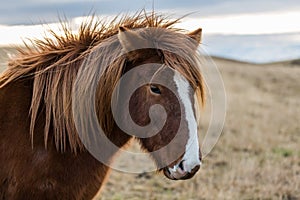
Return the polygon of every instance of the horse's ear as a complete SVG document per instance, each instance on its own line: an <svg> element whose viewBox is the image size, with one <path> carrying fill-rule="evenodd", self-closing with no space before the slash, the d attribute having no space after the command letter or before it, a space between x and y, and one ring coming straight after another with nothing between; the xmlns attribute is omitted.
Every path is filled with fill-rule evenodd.
<svg viewBox="0 0 300 200"><path fill-rule="evenodd" d="M187 34L187 36L188 36L193 39L198 43L196 44L200 44L202 37L202 28L199 28Z"/></svg>
<svg viewBox="0 0 300 200"><path fill-rule="evenodd" d="M147 45L147 41L142 38L135 32L127 28L121 26L120 28L119 26L118 40L119 38L120 43L125 51L127 51L127 52L140 49L146 46Z"/></svg>

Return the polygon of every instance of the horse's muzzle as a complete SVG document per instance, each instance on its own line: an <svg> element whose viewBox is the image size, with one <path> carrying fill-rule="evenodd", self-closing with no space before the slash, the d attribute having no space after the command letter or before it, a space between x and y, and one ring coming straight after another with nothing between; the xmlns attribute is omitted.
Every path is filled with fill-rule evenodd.
<svg viewBox="0 0 300 200"><path fill-rule="evenodd" d="M163 169L164 175L168 178L172 180L184 180L192 178L200 168L200 165L196 165L190 172L185 171L183 168L182 160L177 166L176 164L173 168L167 167L166 167Z"/></svg>

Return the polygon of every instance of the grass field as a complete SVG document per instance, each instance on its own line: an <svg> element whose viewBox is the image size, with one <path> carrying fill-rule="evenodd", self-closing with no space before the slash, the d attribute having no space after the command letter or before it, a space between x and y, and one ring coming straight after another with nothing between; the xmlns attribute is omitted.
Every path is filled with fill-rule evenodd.
<svg viewBox="0 0 300 200"><path fill-rule="evenodd" d="M299 61L275 63L262 65L257 65L216 58L215 59L223 78L227 95L227 113L226 120L222 135L212 152L204 158L203 165L200 171L195 177L187 181L171 181L156 173L130 174L112 170L109 178L101 193L101 197L95 197L100 200L139 199L155 199L159 200L172 199L279 199L295 200L300 198L300 65ZM135 165L140 161L134 160L122 160L122 155L115 161L121 165ZM7 50L1 49L0 54L0 67L4 68ZM138 145L134 144L129 149L136 149Z"/></svg>

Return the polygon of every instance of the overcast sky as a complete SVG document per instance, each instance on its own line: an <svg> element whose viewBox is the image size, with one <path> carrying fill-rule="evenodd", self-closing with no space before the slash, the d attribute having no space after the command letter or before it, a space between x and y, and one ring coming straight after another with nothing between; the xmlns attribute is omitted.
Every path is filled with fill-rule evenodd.
<svg viewBox="0 0 300 200"><path fill-rule="evenodd" d="M183 15L192 12L197 12L192 16L205 17L221 15L234 15L239 14L271 12L299 11L300 7L300 0L181 0L177 1L173 0L46 0L26 0L22 1L18 0L2 0L0 10L0 24L7 25L33 24L46 22L48 23L57 21L59 15L61 16L65 15L67 18L71 18L81 16L88 14L91 10L97 14L101 15L106 14L116 14L126 12L134 12L145 7L148 11L152 9L153 3L155 10L167 12L169 14Z"/></svg>

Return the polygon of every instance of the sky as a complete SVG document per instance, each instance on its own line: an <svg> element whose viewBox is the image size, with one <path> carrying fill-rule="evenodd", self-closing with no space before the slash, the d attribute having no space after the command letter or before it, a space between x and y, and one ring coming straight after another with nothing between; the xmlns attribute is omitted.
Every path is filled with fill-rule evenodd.
<svg viewBox="0 0 300 200"><path fill-rule="evenodd" d="M122 13L133 13L144 8L150 12L153 7L158 12L167 14L174 18L189 14L178 27L192 30L202 26L203 30L203 43L209 54L246 61L259 62L270 62L296 58L300 58L300 0L250 0L187 0L183 1L167 0L87 0L49 0L45 1L37 0L29 0L25 1L13 0L1 2L0 13L0 45L19 44L23 39L30 38L41 38L47 28L57 29L57 23L60 17L69 19L74 24L79 23L81 16L85 16L92 12L98 15L113 16ZM49 25L40 25L45 23Z"/></svg>

